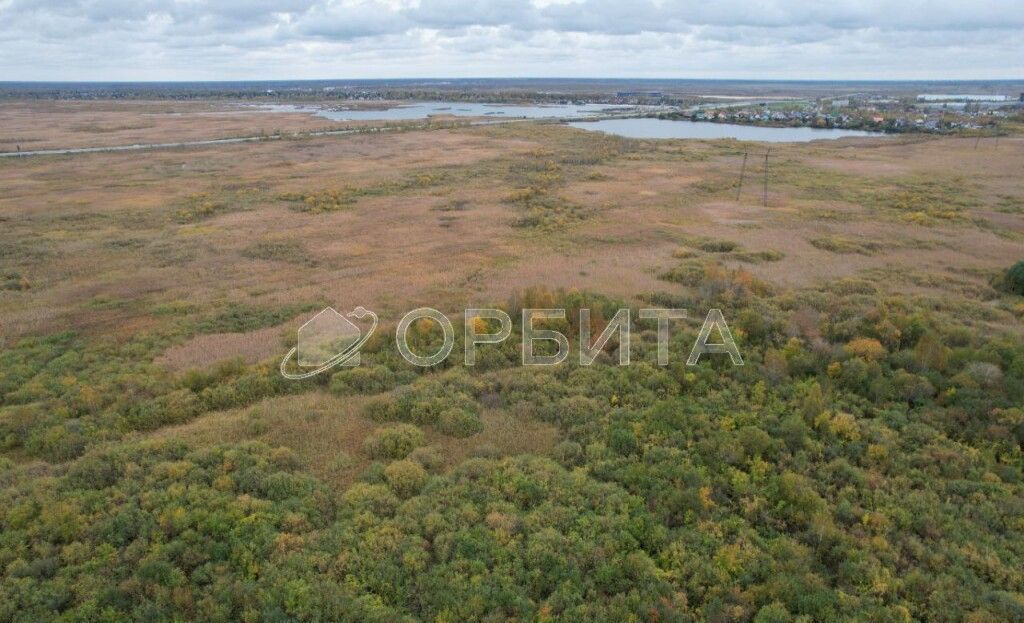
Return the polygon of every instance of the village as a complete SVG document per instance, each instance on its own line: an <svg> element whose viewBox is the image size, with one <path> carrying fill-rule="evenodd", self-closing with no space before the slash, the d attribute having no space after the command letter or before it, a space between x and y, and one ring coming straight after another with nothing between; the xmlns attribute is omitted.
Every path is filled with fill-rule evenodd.
<svg viewBox="0 0 1024 623"><path fill-rule="evenodd" d="M752 101L702 104L679 112L658 115L667 118L687 118L693 121L779 126L852 129L896 133L920 132L943 134L978 131L1000 134L1001 123L1024 114L1024 92L1016 101L1004 95L919 95L915 98L876 97L857 95L838 98L825 98L763 102Z"/></svg>

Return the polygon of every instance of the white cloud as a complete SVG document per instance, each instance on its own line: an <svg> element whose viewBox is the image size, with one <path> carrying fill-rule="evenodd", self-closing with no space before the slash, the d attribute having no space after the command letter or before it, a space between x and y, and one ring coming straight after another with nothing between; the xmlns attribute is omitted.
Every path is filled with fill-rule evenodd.
<svg viewBox="0 0 1024 623"><path fill-rule="evenodd" d="M1024 6L1019 0L931 1L838 0L833 2L764 0L684 1L656 0L199 0L0 0L0 80L218 79L389 77L418 76L582 76L816 78L1018 78L1024 76Z"/></svg>

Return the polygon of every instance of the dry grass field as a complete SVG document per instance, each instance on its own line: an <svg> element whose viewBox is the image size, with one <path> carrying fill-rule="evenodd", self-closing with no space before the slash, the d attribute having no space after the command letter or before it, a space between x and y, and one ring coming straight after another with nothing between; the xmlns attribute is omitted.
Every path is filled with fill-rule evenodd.
<svg viewBox="0 0 1024 623"><path fill-rule="evenodd" d="M207 139L311 132L368 125L363 120L339 123L303 112L266 112L269 107L256 103L221 101L175 101L171 100L129 101L40 100L5 102L0 108L0 152L36 150L195 141ZM370 104L353 104L355 108L381 106L377 102Z"/></svg>
<svg viewBox="0 0 1024 623"><path fill-rule="evenodd" d="M521 123L502 126L344 136L137 152L18 158L0 161L2 266L9 283L21 283L0 297L5 339L66 328L126 335L158 324L161 305L197 309L232 303L269 304L326 302L349 307L359 304L393 314L415 302L448 307L505 300L513 289L535 284L584 289L629 297L645 291L679 291L684 287L658 278L676 265L716 260L743 268L778 288L797 288L850 277L867 277L883 290L920 292L940 299L948 289L986 296L989 278L1020 254L1024 237L1024 201L1018 180L1024 165L1024 139L977 142L973 139L898 137L776 145L769 163L768 206L762 205L764 145L726 141L634 141L552 125ZM87 144L80 127L148 119L145 134L108 133L102 141L214 138L261 128L316 129L316 117L294 114L223 112L224 104L102 103L5 104L0 117L11 121L30 113L46 147ZM203 336L200 348L182 344L165 356L175 369L236 355L258 358L278 349L278 332L261 330L246 338ZM751 155L743 190L735 199L743 152ZM731 243L729 251L702 251L701 240ZM10 133L28 132L24 121Z"/></svg>
<svg viewBox="0 0 1024 623"><path fill-rule="evenodd" d="M22 151L61 148L92 147L146 143L175 142L272 133L276 131L291 132L324 129L332 125L330 121L305 114L276 113L268 116L251 105L202 102L175 102L163 101L141 102L107 102L63 101L6 102L0 109L0 151L15 151L19 145Z"/></svg>
<svg viewBox="0 0 1024 623"><path fill-rule="evenodd" d="M392 325L405 310L424 303L447 310L504 302L514 290L536 285L592 291L633 300L640 294L687 292L687 274L711 262L746 271L778 290L869 282L875 291L919 296L933 304L977 305L979 322L1020 329L1011 311L993 309L995 294L989 281L1024 250L1024 200L1018 179L1024 167L1024 138L977 142L973 139L894 137L774 145L769 163L767 205L763 204L765 145L732 141L637 141L537 122L495 126L306 138L260 143L6 159L0 162L0 263L7 286L0 294L3 342L66 330L123 344L185 316L235 308L284 310L284 316L243 331L230 327L172 341L152 362L172 375L239 357L250 364L273 359L285 351L298 325L319 305L368 306ZM244 112L223 103L9 103L0 108L9 134L36 148L211 138L261 131L319 129L312 115ZM750 154L745 183L736 199L743 152ZM207 430L202 419L183 430Z"/></svg>

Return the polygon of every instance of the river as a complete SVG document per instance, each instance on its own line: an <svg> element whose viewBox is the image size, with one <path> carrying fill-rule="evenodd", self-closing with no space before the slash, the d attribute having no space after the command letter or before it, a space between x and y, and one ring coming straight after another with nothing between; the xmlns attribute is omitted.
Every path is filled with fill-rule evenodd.
<svg viewBox="0 0 1024 623"><path fill-rule="evenodd" d="M803 127L776 127L650 118L629 118L574 122L568 125L590 131L598 131L631 138L650 139L717 139L730 138L749 141L780 142L805 142L822 139L834 139L846 137L869 137L888 136L883 133L841 129L827 129Z"/></svg>

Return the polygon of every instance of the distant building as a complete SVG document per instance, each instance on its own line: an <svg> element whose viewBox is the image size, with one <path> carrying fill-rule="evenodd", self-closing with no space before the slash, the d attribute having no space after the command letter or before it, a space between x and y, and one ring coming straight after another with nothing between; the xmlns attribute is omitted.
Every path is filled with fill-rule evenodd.
<svg viewBox="0 0 1024 623"><path fill-rule="evenodd" d="M1009 96L1003 95L973 94L919 94L916 100L924 102L1005 102L1010 100Z"/></svg>
<svg viewBox="0 0 1024 623"><path fill-rule="evenodd" d="M624 91L620 92L617 92L617 97L638 97L659 98L663 96L662 92L654 91L645 92L643 91Z"/></svg>

